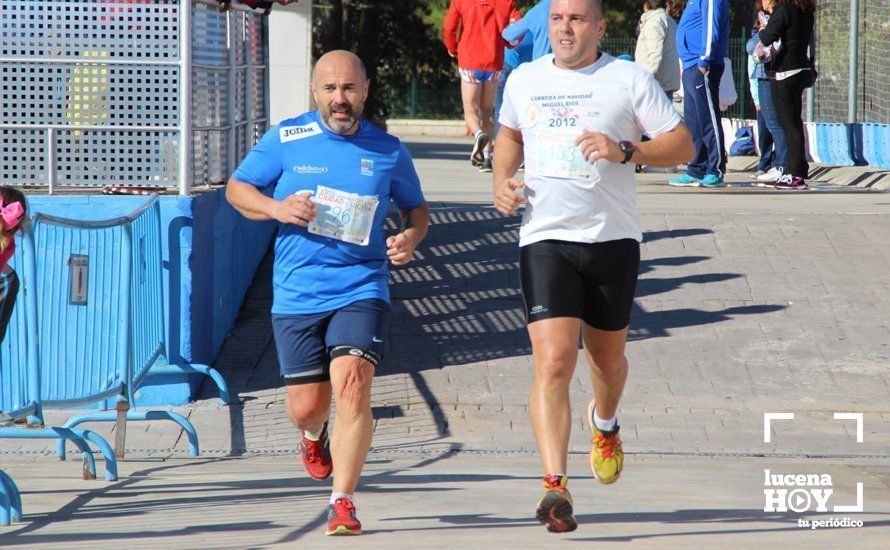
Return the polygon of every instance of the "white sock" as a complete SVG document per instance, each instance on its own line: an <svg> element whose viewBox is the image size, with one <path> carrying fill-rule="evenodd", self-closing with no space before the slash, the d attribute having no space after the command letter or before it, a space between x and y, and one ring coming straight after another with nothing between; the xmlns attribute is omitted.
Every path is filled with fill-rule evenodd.
<svg viewBox="0 0 890 550"><path fill-rule="evenodd" d="M598 416L594 409L594 424L600 431L604 431L609 432L613 431L617 423L617 415L609 419L603 419Z"/></svg>
<svg viewBox="0 0 890 550"><path fill-rule="evenodd" d="M490 159L491 157L491 150L486 148L485 150L484 148L483 154L485 159Z"/></svg>
<svg viewBox="0 0 890 550"><path fill-rule="evenodd" d="M478 137L482 132L483 134L482 128L478 129L474 132L474 138Z"/></svg>
<svg viewBox="0 0 890 550"><path fill-rule="evenodd" d="M306 439L310 441L319 441L324 430L324 424L317 432L311 432L307 430L302 430L302 436Z"/></svg>
<svg viewBox="0 0 890 550"><path fill-rule="evenodd" d="M330 506L334 504L336 500L341 499L347 499L354 502L352 494L332 492L329 502Z"/></svg>

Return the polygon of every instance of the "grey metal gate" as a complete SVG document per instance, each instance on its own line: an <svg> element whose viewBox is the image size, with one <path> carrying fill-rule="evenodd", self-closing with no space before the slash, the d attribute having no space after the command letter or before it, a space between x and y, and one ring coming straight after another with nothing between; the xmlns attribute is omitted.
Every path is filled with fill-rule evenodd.
<svg viewBox="0 0 890 550"><path fill-rule="evenodd" d="M181 194L188 194L193 185L222 183L267 127L268 99L267 18L240 5L222 13L214 0L0 0L0 104L0 164L0 181L4 184L47 187L51 193L62 187L101 187L107 185L178 188Z"/></svg>

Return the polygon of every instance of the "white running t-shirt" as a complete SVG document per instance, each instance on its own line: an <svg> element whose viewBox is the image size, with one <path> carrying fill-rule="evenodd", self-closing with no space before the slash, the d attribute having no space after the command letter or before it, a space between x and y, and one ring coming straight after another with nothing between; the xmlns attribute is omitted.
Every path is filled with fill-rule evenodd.
<svg viewBox="0 0 890 550"><path fill-rule="evenodd" d="M643 133L653 138L674 128L682 121L665 93L651 74L634 63L616 59L603 52L594 64L575 71L557 68L552 54L522 65L511 73L507 82L499 120L500 124L521 132L524 144L526 206L520 230L520 247L547 239L586 243L601 242L629 238L642 242L642 234L636 210L634 163L621 164L601 159L591 166L572 143L584 130L599 131L615 141L639 141Z"/></svg>

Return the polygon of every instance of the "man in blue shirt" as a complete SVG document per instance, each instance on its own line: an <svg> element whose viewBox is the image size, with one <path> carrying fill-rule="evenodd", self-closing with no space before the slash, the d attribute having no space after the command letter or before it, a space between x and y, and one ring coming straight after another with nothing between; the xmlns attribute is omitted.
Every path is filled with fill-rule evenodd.
<svg viewBox="0 0 890 550"><path fill-rule="evenodd" d="M511 44L521 40L525 44L529 44L531 48L530 57L525 57L518 62L521 63L528 62L539 58L552 52L549 34L549 16L551 0L541 0L534 6L518 21L506 27L502 33L503 38Z"/></svg>
<svg viewBox="0 0 890 550"><path fill-rule="evenodd" d="M551 53L549 34L549 12L551 0L542 0L533 7L518 21L508 26L502 33L502 37L511 44L518 43L514 48L505 48L504 57L504 70L496 92L494 118L495 129L494 133L496 137L500 125L499 120L505 86L510 73L524 63L530 62L544 55ZM483 165L482 172L492 172L491 165Z"/></svg>
<svg viewBox="0 0 890 550"><path fill-rule="evenodd" d="M364 66L357 56L345 51L332 51L319 58L310 86L319 109L282 122L268 131L247 156L227 183L227 200L248 219L279 221L279 229L275 244L273 326L281 371L287 390L286 411L300 433L303 465L315 480L335 475L330 503L327 535L361 534L352 497L371 443L372 419L370 404L371 381L381 358L388 327L389 301L387 260L398 266L410 262L429 225L429 212L409 153L397 138L383 132L361 118L369 87ZM385 240L384 225L391 202L401 211L404 230ZM337 408L335 427L329 443L328 424L332 388Z"/></svg>
<svg viewBox="0 0 890 550"><path fill-rule="evenodd" d="M689 0L682 15L676 35L677 50L683 67L682 80L684 95L684 121L692 134L697 153L695 159L687 165L687 173L677 178L669 180L671 186L690 186L723 187L726 162L725 148L719 105L719 87L728 50L729 36L729 0Z"/></svg>

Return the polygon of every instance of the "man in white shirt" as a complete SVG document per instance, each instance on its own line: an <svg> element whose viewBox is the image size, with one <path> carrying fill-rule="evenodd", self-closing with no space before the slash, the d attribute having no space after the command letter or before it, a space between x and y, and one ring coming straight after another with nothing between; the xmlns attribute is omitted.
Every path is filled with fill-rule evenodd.
<svg viewBox="0 0 890 550"><path fill-rule="evenodd" d="M590 366L596 394L586 412L593 435L590 463L594 475L603 483L613 483L621 473L623 458L616 412L628 370L624 351L639 266L639 245L642 235L636 210L634 164L671 167L691 159L695 153L691 136L653 76L634 63L621 61L598 51L598 43L606 31L599 0L553 0L550 12L550 37L553 53L516 69L507 82L496 147L493 185L496 209L510 215L526 202L520 233L520 275L536 372L530 399L531 420L543 461L545 494L538 503L536 517L552 532L567 532L577 527L567 486L566 467L571 418L568 389L577 362L579 334ZM524 159L526 170L524 183L513 178ZM644 132L652 141L640 142ZM524 187L524 198L516 193Z"/></svg>

